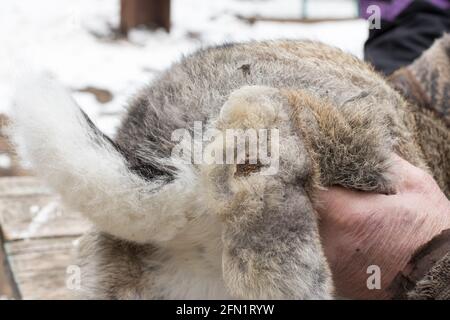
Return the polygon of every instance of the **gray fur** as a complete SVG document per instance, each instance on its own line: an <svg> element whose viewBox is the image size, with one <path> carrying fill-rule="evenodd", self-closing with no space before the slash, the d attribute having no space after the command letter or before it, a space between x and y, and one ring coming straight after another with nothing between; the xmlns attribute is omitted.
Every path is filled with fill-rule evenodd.
<svg viewBox="0 0 450 320"><path fill-rule="evenodd" d="M153 174L171 176L171 170L157 164L154 159L169 157L174 144L170 139L171 132L179 127L192 130L193 121L203 121L208 126L219 118L219 112L231 93L245 86L263 86L280 89L271 99L282 103L288 117L282 137L295 134L300 152L293 157L303 159L298 171L292 171L292 160L282 161L280 173L274 176L264 177L253 174L241 177L233 177L233 168L214 168L208 173L217 194L218 208L210 208L222 220L220 250L216 254L218 273L223 267L223 281L229 295L235 298L267 298L320 299L333 297L330 272L320 247L316 217L309 196L316 187L339 185L357 189L392 193L388 173L390 151L396 151L414 164L426 168L425 158L416 143L407 103L378 75L362 62L338 50L315 42L299 41L272 41L236 44L205 49L182 59L142 91L132 102L115 141L133 167L151 168L145 178L154 179ZM116 254L108 257L109 277L118 277L114 267L119 258ZM201 274L207 265L204 256L197 255L199 269L192 272ZM154 295L150 280L147 297L174 298L177 294ZM96 253L82 255L82 261L95 261L99 258ZM221 123L222 128L235 128L236 124ZM138 255L150 255L149 250L142 250ZM153 276L140 273L140 277L149 279ZM232 170L227 174L219 173L223 170ZM134 297L142 297L137 291Z"/></svg>
<svg viewBox="0 0 450 320"><path fill-rule="evenodd" d="M424 154L418 143L417 116L405 100L365 63L336 49L313 41L274 41L233 44L204 49L182 59L145 88L133 99L114 142L97 138L115 161L124 161L130 171L145 181L135 178L129 180L141 184L157 182L158 188L151 189L154 200L164 187L181 178L196 180L178 185L176 194L164 194L176 212L164 211L165 215L154 220L161 224L154 226L148 216L166 208L164 204L155 209L150 202L141 202L150 207L122 206L132 208L134 216L122 220L134 225L114 225L114 214L109 220L100 213L96 216L99 230L84 236L79 252L79 262L83 271L81 296L92 298L119 299L142 298L184 298L327 299L333 296L332 277L321 247L316 214L310 201L316 189L336 185L361 190L388 193L394 192L388 171L391 151L396 152L412 163L427 170L430 156L437 152L448 163L450 156L442 153L448 135L443 134L433 140L438 150ZM280 169L275 175L261 176L262 165L192 165L181 173L168 160L175 143L171 139L172 131L186 127L192 134L194 121L202 121L206 128L229 129L263 128L280 130ZM153 231L145 234L145 224L139 228L139 219L145 219ZM141 188L135 201L146 200L146 188ZM85 206L91 213L86 214L94 216L96 207ZM93 137L101 134L90 128ZM449 182L441 177L442 187ZM114 200L120 203L120 196L114 195ZM130 216L125 209L120 215Z"/></svg>

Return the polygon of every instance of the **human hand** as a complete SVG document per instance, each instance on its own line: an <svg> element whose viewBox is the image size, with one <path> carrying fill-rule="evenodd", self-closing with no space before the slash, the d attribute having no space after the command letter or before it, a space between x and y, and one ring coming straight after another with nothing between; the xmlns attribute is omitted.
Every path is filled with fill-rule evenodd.
<svg viewBox="0 0 450 320"><path fill-rule="evenodd" d="M394 154L391 172L395 184L396 194L388 195L354 191L335 186L328 190L319 192L315 204L321 218L319 226L325 253L332 270L337 296L356 299L387 299L391 297L387 289L394 278L406 265L416 250L444 230L450 228L450 202L430 175ZM372 265L378 266L381 271L381 288L370 290L367 286L368 273L367 268Z"/></svg>

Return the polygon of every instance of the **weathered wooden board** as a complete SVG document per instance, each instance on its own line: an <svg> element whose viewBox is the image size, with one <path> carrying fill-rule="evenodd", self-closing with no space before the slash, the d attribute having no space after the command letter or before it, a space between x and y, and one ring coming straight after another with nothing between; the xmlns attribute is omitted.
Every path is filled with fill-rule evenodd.
<svg viewBox="0 0 450 320"><path fill-rule="evenodd" d="M1 228L0 226L0 299L20 299L20 294L16 284L12 273L7 255L5 251Z"/></svg>
<svg viewBox="0 0 450 320"><path fill-rule="evenodd" d="M59 238L24 240L9 242L5 243L5 247L18 288L23 299L70 299L75 297L75 292L71 290L66 286L67 276L67 267L74 263L73 257L77 237L63 237Z"/></svg>
<svg viewBox="0 0 450 320"><path fill-rule="evenodd" d="M0 198L5 198L15 196L19 196L24 197L32 195L49 195L53 192L47 187L42 184L37 178L29 176L24 177L0 177Z"/></svg>
<svg viewBox="0 0 450 320"><path fill-rule="evenodd" d="M20 165L19 160L14 149L7 136L5 130L9 123L8 117L4 114L0 113L0 176L19 176L30 175L30 171L25 169Z"/></svg>
<svg viewBox="0 0 450 320"><path fill-rule="evenodd" d="M83 218L79 212L68 210L62 205L59 197L51 195L29 195L27 196L20 196L0 197L0 222L3 228L4 234L6 241L34 238L70 236L77 236L86 231L89 227L88 222Z"/></svg>
<svg viewBox="0 0 450 320"><path fill-rule="evenodd" d="M0 178L0 222L3 232L3 245L0 240L0 295L4 295L8 298L39 299L68 299L74 297L74 292L67 288L66 283L68 266L74 263L73 257L76 239L89 228L90 224L83 218L79 212L69 210L61 203L61 199L33 177L10 177L8 178ZM1 284L5 280L10 280L8 286Z"/></svg>

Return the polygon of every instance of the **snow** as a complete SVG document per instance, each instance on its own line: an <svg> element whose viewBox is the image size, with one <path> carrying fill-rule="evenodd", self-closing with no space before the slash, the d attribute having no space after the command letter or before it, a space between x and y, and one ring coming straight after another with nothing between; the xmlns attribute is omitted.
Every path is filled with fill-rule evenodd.
<svg viewBox="0 0 450 320"><path fill-rule="evenodd" d="M3 169L8 169L12 166L11 165L12 162L10 156L6 154L0 154L0 168Z"/></svg>
<svg viewBox="0 0 450 320"><path fill-rule="evenodd" d="M31 222L27 227L27 228L20 233L19 236L22 239L28 239L34 236L38 230L51 220L51 218L59 214L58 206L58 202L54 201L51 201L42 208L38 206L34 205L29 208L31 214L33 214L33 218Z"/></svg>
<svg viewBox="0 0 450 320"><path fill-rule="evenodd" d="M235 14L291 18L301 17L301 0L172 0L172 30L170 34L160 30L155 31L133 30L127 39L112 39L111 28L119 24L119 0L21 0L17 1L2 1L0 16L0 111L7 113L11 106L13 76L20 70L36 69L51 71L67 86L72 89L76 100L99 127L108 134L113 134L129 97L158 73L185 54L189 53L202 46L226 42L283 38L308 39L318 40L338 47L361 58L363 45L368 33L366 22L361 20L315 24L281 23L258 22L251 25L237 18ZM352 0L310 0L307 9L309 16L320 17L329 16L338 17L355 15L356 9ZM75 92L88 86L109 90L114 95L111 102L100 104L91 93Z"/></svg>

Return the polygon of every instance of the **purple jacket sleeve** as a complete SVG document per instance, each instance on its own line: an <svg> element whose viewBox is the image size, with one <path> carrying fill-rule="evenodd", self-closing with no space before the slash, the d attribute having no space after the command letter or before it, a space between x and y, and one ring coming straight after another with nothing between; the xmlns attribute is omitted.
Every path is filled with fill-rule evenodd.
<svg viewBox="0 0 450 320"><path fill-rule="evenodd" d="M381 16L382 20L392 21L415 0L359 0L360 4L360 17L366 19L373 13L368 9L371 5L375 5L380 8ZM430 3L442 9L450 9L450 0L426 0Z"/></svg>

